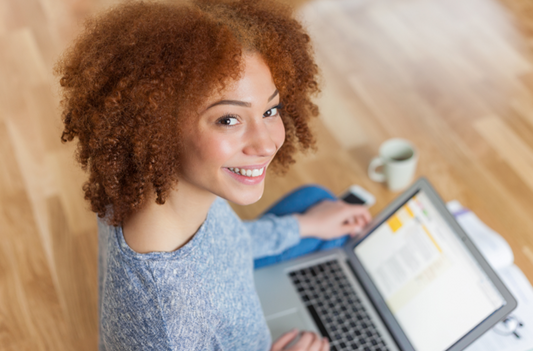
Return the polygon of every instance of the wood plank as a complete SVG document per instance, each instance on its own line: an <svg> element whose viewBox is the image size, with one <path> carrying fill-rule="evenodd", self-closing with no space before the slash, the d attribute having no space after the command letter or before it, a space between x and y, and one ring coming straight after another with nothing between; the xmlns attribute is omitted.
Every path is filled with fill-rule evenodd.
<svg viewBox="0 0 533 351"><path fill-rule="evenodd" d="M38 229L34 220L32 211L28 211L31 207L21 175L5 124L0 122L1 164L10 171L1 173L7 181L0 182L0 220L3 239L0 243L3 269L0 298L0 310L6 319L2 338L7 339L7 344L17 345L22 340L32 340L31 349L38 350L54 349L57 345L62 345L65 334L65 325L62 314L60 299L55 288L54 283Z"/></svg>
<svg viewBox="0 0 533 351"><path fill-rule="evenodd" d="M529 147L508 127L499 118L493 117L488 117L474 123L476 129L504 160L505 162L509 164L528 187L533 190L533 160L533 153Z"/></svg>
<svg viewBox="0 0 533 351"><path fill-rule="evenodd" d="M64 207L59 196L54 196L47 199L48 213L50 219L55 265L58 273L60 290L64 300L64 313L67 326L67 339L73 349L80 350L96 350L98 341L96 336L98 332L97 311L97 276L95 267L97 266L97 239L96 228L84 233L75 233L70 229Z"/></svg>

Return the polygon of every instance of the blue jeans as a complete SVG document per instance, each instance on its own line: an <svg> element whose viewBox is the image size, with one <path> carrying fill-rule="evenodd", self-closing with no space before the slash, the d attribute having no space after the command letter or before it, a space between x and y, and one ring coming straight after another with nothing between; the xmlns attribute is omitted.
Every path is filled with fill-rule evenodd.
<svg viewBox="0 0 533 351"><path fill-rule="evenodd" d="M309 208L325 199L338 200L328 189L313 185L300 187L283 198L266 211L265 214L270 213L280 216L296 213L303 213ZM342 246L350 236L346 235L332 240L323 240L316 238L305 238L301 239L300 243L286 250L278 255L259 258L254 261L254 267L255 269L301 256L313 252L325 250Z"/></svg>

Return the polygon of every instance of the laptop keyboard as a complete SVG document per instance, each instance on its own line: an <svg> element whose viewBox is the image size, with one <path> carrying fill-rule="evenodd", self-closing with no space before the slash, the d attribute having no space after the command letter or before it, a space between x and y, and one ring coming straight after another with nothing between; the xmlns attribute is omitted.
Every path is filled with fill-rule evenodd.
<svg viewBox="0 0 533 351"><path fill-rule="evenodd" d="M296 271L290 272L289 276L296 287L304 304L312 316L323 337L328 337L331 346L330 351L350 350L373 351L389 351L381 337L346 277L337 260L332 260Z"/></svg>

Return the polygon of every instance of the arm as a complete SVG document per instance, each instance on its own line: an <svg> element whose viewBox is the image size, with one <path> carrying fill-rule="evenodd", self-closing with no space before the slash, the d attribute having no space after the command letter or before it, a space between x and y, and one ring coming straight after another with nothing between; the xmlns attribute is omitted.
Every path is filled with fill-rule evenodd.
<svg viewBox="0 0 533 351"><path fill-rule="evenodd" d="M288 248L299 243L300 238L313 237L325 240L331 240L347 234L357 235L372 218L365 206L349 204L342 201L325 200L308 209L305 213L282 216L276 216L272 214L267 214L257 220L244 223L253 239L253 257L257 258L279 254Z"/></svg>
<svg viewBox="0 0 533 351"><path fill-rule="evenodd" d="M278 216L271 214L267 214L256 220L243 222L252 239L252 250L254 259L262 257L277 255L281 253L288 248L298 244L300 240L300 232L299 223L295 216L291 215L283 216Z"/></svg>

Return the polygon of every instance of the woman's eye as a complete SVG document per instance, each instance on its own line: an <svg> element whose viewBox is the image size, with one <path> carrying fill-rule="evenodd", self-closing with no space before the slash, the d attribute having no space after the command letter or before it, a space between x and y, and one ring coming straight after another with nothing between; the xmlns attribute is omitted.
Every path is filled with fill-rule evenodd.
<svg viewBox="0 0 533 351"><path fill-rule="evenodd" d="M272 108L268 110L264 113L264 117L270 117L275 116L279 113L278 111L278 107L273 107L275 108Z"/></svg>
<svg viewBox="0 0 533 351"><path fill-rule="evenodd" d="M217 123L226 126L232 126L238 124L238 120L236 117L226 116L219 119L218 119Z"/></svg>

